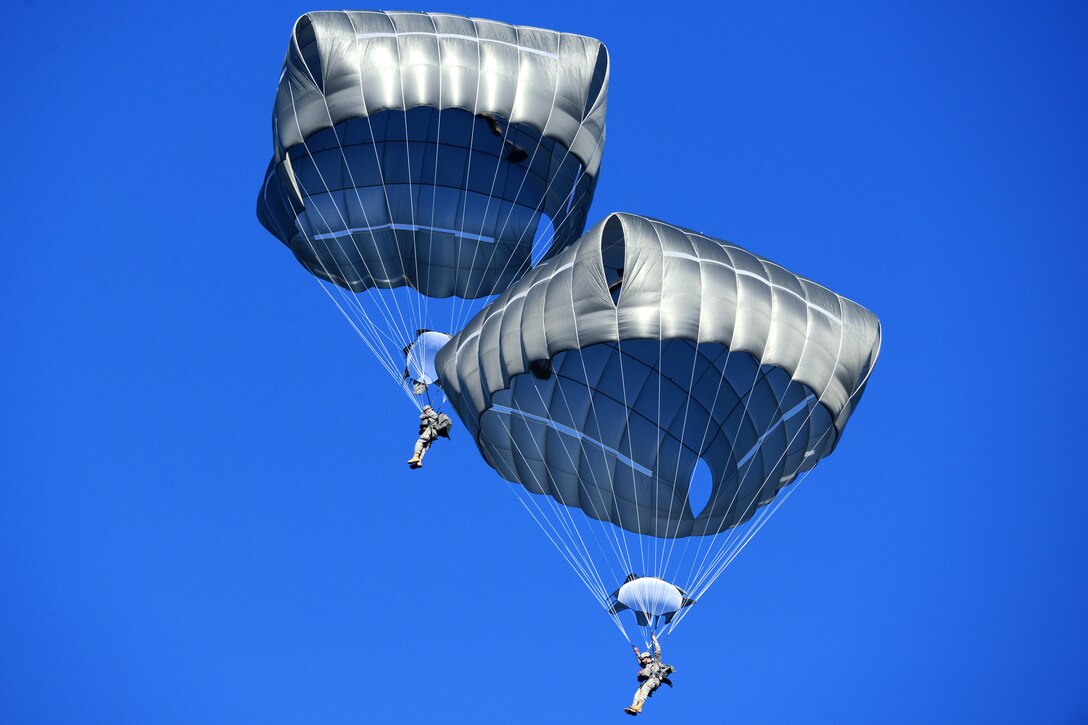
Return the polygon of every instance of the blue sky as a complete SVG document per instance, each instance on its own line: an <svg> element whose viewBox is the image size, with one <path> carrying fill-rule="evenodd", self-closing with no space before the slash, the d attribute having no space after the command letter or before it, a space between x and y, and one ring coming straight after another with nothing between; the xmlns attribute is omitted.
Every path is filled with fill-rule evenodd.
<svg viewBox="0 0 1088 725"><path fill-rule="evenodd" d="M627 645L462 432L434 451L423 472L404 468L416 417L306 271L255 221L254 198L271 151L270 106L292 22L309 7L285 2L116 6L108 12L84 4L21 2L8 9L5 73L5 260L0 275L0 671L0 721L29 723L604 722L621 719L636 682ZM650 215L736 242L873 309L884 323L883 356L842 443L745 550L667 644L677 683L646 706L657 722L832 723L1075 723L1088 721L1088 491L1083 484L1085 307L1082 297L1088 210L1085 8L1080 4L922 3L722 4L712 9L653 4L448 2L426 8L586 34L606 41L612 58L606 153L591 222L614 210Z"/></svg>

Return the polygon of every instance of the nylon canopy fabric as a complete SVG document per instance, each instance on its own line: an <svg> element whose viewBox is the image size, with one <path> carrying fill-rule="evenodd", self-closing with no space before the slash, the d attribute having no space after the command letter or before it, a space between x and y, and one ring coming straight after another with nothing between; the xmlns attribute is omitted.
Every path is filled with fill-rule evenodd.
<svg viewBox="0 0 1088 725"><path fill-rule="evenodd" d="M566 246L581 234L598 176L603 148L609 65L607 50L599 41L581 36L439 13L344 11L306 13L295 24L280 78L273 115L274 154L258 196L257 213L262 224L292 250L301 263L315 275L352 291L409 286L429 297L481 298L493 295L519 277L534 260L533 242L541 229L550 230L541 244Z"/></svg>
<svg viewBox="0 0 1088 725"><path fill-rule="evenodd" d="M880 324L874 315L857 304L734 245L655 220L630 214L611 214L564 251L534 269L476 315L438 354L437 367L443 386L487 462L504 478L629 532L664 539L712 535L743 523L791 482L832 452L862 393L880 346ZM691 509L687 495L693 472L702 457L712 474L711 499L701 511Z"/></svg>
<svg viewBox="0 0 1088 725"><path fill-rule="evenodd" d="M675 613L684 605L684 596L675 586L655 577L641 577L625 583L615 592L615 598L618 603L645 616L649 617Z"/></svg>

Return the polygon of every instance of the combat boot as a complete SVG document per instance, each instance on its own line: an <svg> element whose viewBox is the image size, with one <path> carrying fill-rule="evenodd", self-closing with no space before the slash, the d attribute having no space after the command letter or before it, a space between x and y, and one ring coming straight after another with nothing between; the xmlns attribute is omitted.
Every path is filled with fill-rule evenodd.
<svg viewBox="0 0 1088 725"><path fill-rule="evenodd" d="M625 712L633 716L637 716L642 710L644 702L633 703L631 706L625 708Z"/></svg>

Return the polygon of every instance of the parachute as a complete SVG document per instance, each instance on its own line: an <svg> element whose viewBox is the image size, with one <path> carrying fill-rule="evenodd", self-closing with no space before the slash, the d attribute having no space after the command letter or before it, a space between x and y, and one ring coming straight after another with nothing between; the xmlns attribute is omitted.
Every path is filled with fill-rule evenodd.
<svg viewBox="0 0 1088 725"><path fill-rule="evenodd" d="M451 338L449 334L428 330L419 330L414 341L403 349L406 362L403 378L412 382L414 388L424 387L438 382L437 372L434 363L437 353Z"/></svg>
<svg viewBox="0 0 1088 725"><path fill-rule="evenodd" d="M262 225L288 247L303 266L319 279L363 340L418 407L430 401L436 380L424 370L437 342L458 331L472 314L551 250L568 246L581 234L597 180L603 148L609 64L605 46L592 38L445 14L343 11L306 13L295 23L279 81L273 113L273 155L257 198L257 214Z"/></svg>
<svg viewBox="0 0 1088 725"><path fill-rule="evenodd" d="M737 246L655 220L629 214L611 214L575 243L529 272L488 305L437 353L436 368L446 393L488 464L512 484L511 488L626 636L619 613L630 608L641 626L672 632L737 554L815 465L834 450L863 391L880 349L880 321L866 309ZM710 495L698 493L698 466L709 468Z"/></svg>
<svg viewBox="0 0 1088 725"><path fill-rule="evenodd" d="M672 619L681 609L694 603L682 589L663 580L653 577L640 577L634 574L630 574L623 585L611 595L613 602L608 611L611 615L628 609L634 612L638 624L645 627L650 626L652 620L662 619L667 625Z"/></svg>

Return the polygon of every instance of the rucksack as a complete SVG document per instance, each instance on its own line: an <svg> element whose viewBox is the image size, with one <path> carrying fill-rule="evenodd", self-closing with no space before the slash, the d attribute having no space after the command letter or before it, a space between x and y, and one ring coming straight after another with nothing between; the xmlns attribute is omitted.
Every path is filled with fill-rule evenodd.
<svg viewBox="0 0 1088 725"><path fill-rule="evenodd" d="M435 427L436 434L443 437L450 438L449 433L453 426L452 420L446 413L439 413Z"/></svg>

